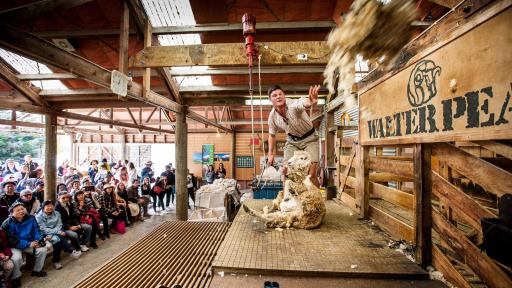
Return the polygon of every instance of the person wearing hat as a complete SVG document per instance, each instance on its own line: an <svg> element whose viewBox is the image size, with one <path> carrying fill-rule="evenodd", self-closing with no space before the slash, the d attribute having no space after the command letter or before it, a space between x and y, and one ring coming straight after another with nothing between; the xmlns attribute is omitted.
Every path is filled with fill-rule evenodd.
<svg viewBox="0 0 512 288"><path fill-rule="evenodd" d="M44 277L48 274L42 270L46 259L47 251L37 222L34 216L27 214L25 206L21 202L17 201L10 206L10 215L3 223L1 227L6 234L8 244L12 251L12 259L14 266L11 278L12 287L21 287L21 272L20 268L23 262L22 253L33 254L35 257L35 261L31 276Z"/></svg>
<svg viewBox="0 0 512 288"><path fill-rule="evenodd" d="M80 179L78 178L71 178L68 183L68 190L70 194L70 195L74 195L75 192L79 190L80 190Z"/></svg>
<svg viewBox="0 0 512 288"><path fill-rule="evenodd" d="M104 228L103 234L109 239L110 232L108 222L108 218L112 218L112 227L116 227L117 221L123 221L127 218L125 212L118 207L117 204L116 194L114 192L114 187L111 183L106 183L103 187L102 191L99 195L98 199L100 206L100 215L101 215Z"/></svg>
<svg viewBox="0 0 512 288"><path fill-rule="evenodd" d="M0 205L10 207L15 201L19 199L19 195L16 191L17 182L14 180L14 176L12 174L7 177L6 177L2 183L3 192L0 196Z"/></svg>
<svg viewBox="0 0 512 288"><path fill-rule="evenodd" d="M154 176L154 172L152 168L151 167L153 163L151 162L153 161L148 161L145 163L145 167L141 170L141 178L144 179L145 177L149 177L152 183L155 181Z"/></svg>
<svg viewBox="0 0 512 288"><path fill-rule="evenodd" d="M2 174L2 175L0 176L5 177L10 174L14 174L18 172L18 171L15 166L14 160L12 159L7 159L5 163L5 169Z"/></svg>
<svg viewBox="0 0 512 288"><path fill-rule="evenodd" d="M319 187L319 183L316 176L317 164L319 160L319 137L314 127L311 119L307 111L316 105L318 99L319 85L311 86L309 90L309 97L300 99L287 101L284 91L279 85L274 85L269 88L268 93L269 98L273 106L268 118L269 133L268 140L269 145L268 158L268 164L273 166L276 149L276 136L279 131L284 131L287 135L287 139L284 148L284 159L283 163L287 163L288 159L292 158L294 151L301 150L310 153L312 163L310 170L311 180L315 186ZM286 164L284 164L283 170L283 184L287 169Z"/></svg>
<svg viewBox="0 0 512 288"><path fill-rule="evenodd" d="M44 182L42 179L38 179L35 183L34 185L34 189L32 191L32 197L38 199L40 204L41 203L44 201Z"/></svg>
<svg viewBox="0 0 512 288"><path fill-rule="evenodd" d="M83 223L83 224L80 223L80 219L75 213L74 204L70 200L71 196L66 192L60 192L58 195L58 201L55 206L55 210L60 213L62 224L63 229L66 234L69 238L74 239L80 243L80 248L83 253L89 250L86 245L90 238L92 231L92 226L88 224Z"/></svg>
<svg viewBox="0 0 512 288"><path fill-rule="evenodd" d="M75 194L73 198L73 202L74 214L78 217L81 224L85 224L91 226L92 230L91 231L90 238L86 239L89 243L89 247L96 249L98 248L96 241L96 234L103 240L107 239L100 231L100 227L101 215L95 207L91 199L87 198L83 190L79 190ZM108 218L106 218L107 222L108 225Z"/></svg>
<svg viewBox="0 0 512 288"><path fill-rule="evenodd" d="M62 268L61 259L61 251L63 250L71 255L71 257L77 259L81 256L80 246L77 239L69 238L74 248L74 250L68 242L68 238L63 228L61 217L59 212L55 211L54 203L50 200L47 200L43 202L41 211L36 216L37 222L45 240L50 242L53 246L52 261L54 267L57 271Z"/></svg>
<svg viewBox="0 0 512 288"><path fill-rule="evenodd" d="M29 215L36 215L36 214L40 208L40 204L39 200L35 197L33 197L32 191L29 189L24 189L24 190L20 192L20 196L18 201L22 202L25 206Z"/></svg>

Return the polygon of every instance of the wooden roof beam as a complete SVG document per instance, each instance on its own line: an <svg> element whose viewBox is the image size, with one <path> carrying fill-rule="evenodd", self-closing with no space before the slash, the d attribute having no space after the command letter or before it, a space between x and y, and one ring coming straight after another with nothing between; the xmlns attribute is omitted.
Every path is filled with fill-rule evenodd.
<svg viewBox="0 0 512 288"><path fill-rule="evenodd" d="M156 132L173 134L174 132L170 130L166 130L137 124L133 124L114 120L101 118L74 113L70 112L62 111L56 111L57 116L64 118L72 119L90 122L99 123L116 126L123 127L131 128Z"/></svg>
<svg viewBox="0 0 512 288"><path fill-rule="evenodd" d="M91 0L43 0L41 1L37 1L33 3L28 4L0 12L0 22L7 23L11 25L32 21L53 11L58 9L61 10L65 10L93 1Z"/></svg>
<svg viewBox="0 0 512 288"><path fill-rule="evenodd" d="M247 58L245 52L245 45L242 43L220 43L216 44L189 45L173 46L154 46L143 49L130 58L130 64L134 67L146 68L180 66L190 66L197 65L214 66L247 65ZM304 42L280 42L258 43L261 60L261 65L295 65L320 64L324 65L329 61L330 52L325 41L306 41ZM296 55L305 53L308 54L308 60L299 60ZM270 49L263 48L268 46Z"/></svg>
<svg viewBox="0 0 512 288"><path fill-rule="evenodd" d="M452 9L454 7L461 2L463 2L460 0L430 0L428 1L444 7Z"/></svg>
<svg viewBox="0 0 512 288"><path fill-rule="evenodd" d="M175 34L181 34L198 33L222 31L242 31L242 23L213 23L211 24L202 24L187 26L170 26L154 27L154 34L158 35ZM286 22L261 22L257 23L257 27L258 31L269 30L310 30L312 29L329 30L337 25L332 21L288 21Z"/></svg>
<svg viewBox="0 0 512 288"><path fill-rule="evenodd" d="M110 71L86 59L63 49L54 44L37 37L29 33L4 25L0 25L0 46L4 47L17 53L33 59L42 63L48 64L73 73L104 88L110 89L111 75ZM179 112L183 110L183 106L167 98L156 93L150 93L147 98L142 96L142 88L140 84L133 82L129 88L128 93L128 97L136 99L166 109Z"/></svg>
<svg viewBox="0 0 512 288"><path fill-rule="evenodd" d="M18 79L16 74L14 74L8 66L2 61L0 61L0 78L7 82L11 87L18 91L24 96L28 99L34 104L36 104L39 106L47 107L48 103L32 88L25 83Z"/></svg>

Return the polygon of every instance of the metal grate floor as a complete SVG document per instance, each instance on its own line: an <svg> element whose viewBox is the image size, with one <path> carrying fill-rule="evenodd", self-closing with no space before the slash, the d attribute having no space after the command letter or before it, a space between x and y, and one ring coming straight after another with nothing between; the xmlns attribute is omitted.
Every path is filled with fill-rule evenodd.
<svg viewBox="0 0 512 288"><path fill-rule="evenodd" d="M118 287L158 287L162 284L170 288L174 284L180 284L184 287L207 287L212 279L211 268L211 263L217 251L229 228L229 223L221 222L192 222L170 221L162 224L120 254L78 283L75 287L107 287L111 288Z"/></svg>
<svg viewBox="0 0 512 288"><path fill-rule="evenodd" d="M374 230L367 223L357 220L358 216L353 214L349 208L342 206L331 201L327 201L327 214L321 227L313 230L305 230L287 229L280 231L273 229L266 229L264 225L241 210L235 219L213 262L214 272L224 271L234 273L287 275L310 276L341 276L350 277L428 279L428 274L414 263L409 260L401 253L387 247L389 239ZM251 208L260 209L271 201L265 200L252 200L247 203Z"/></svg>

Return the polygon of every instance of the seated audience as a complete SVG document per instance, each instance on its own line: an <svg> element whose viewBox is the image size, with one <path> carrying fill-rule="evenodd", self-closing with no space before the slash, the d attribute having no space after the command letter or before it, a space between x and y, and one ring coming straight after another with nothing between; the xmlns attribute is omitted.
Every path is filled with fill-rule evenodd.
<svg viewBox="0 0 512 288"><path fill-rule="evenodd" d="M33 196L32 192L30 189L26 189L20 192L20 194L19 201L24 204L28 214L35 216L36 214L39 210L41 205L38 199L34 197Z"/></svg>
<svg viewBox="0 0 512 288"><path fill-rule="evenodd" d="M4 180L2 183L3 192L0 195L0 205L10 207L15 201L19 199L19 195L16 191L16 185L17 183L12 175L8 175Z"/></svg>
<svg viewBox="0 0 512 288"><path fill-rule="evenodd" d="M131 186L127 188L127 192L128 202L131 203L137 204L142 208L142 212L141 213L143 217L150 217L150 216L148 212L149 198L142 196L139 195L139 184L140 184L138 179L134 179Z"/></svg>
<svg viewBox="0 0 512 288"><path fill-rule="evenodd" d="M66 192L60 192L58 195L58 201L55 207L55 210L60 213L62 224L63 229L68 237L74 239L80 243L81 252L85 252L89 250L86 246L90 240L91 235L92 231L92 226L84 223L80 224L79 218L75 213L74 204L70 200L70 195Z"/></svg>
<svg viewBox="0 0 512 288"><path fill-rule="evenodd" d="M21 270L20 270L23 260L21 253L34 254L35 258L35 263L32 272L32 276L43 277L47 276L46 272L42 271L44 264L47 252L43 238L41 234L37 223L35 217L26 213L26 209L21 202L15 202L10 208L10 216L2 223L2 230L6 233L8 244L12 251L12 256L11 258L14 266L11 278L12 278L12 287L21 287Z"/></svg>
<svg viewBox="0 0 512 288"><path fill-rule="evenodd" d="M34 198L38 199L41 204L44 200L44 181L39 179L35 182L35 184L32 193L33 198Z"/></svg>
<svg viewBox="0 0 512 288"><path fill-rule="evenodd" d="M12 251L10 247L8 245L6 234L0 228L0 269L1 267L3 273L2 275L2 279L5 284L6 287L12 287L11 283L10 282L10 277L13 271L14 267L14 265L11 259L12 255Z"/></svg>
<svg viewBox="0 0 512 288"><path fill-rule="evenodd" d="M100 212L102 220L104 226L104 230L103 232L106 237L109 238L109 230L108 219L106 222L105 219L107 217L112 219L112 227L116 227L118 221L125 221L126 217L125 211L118 206L116 196L114 192L114 186L108 183L103 186L103 190L100 194L98 199L101 207Z"/></svg>
<svg viewBox="0 0 512 288"><path fill-rule="evenodd" d="M61 259L61 251L63 250L68 253L75 259L79 258L81 254L80 249L81 249L77 239L69 238L74 248L69 244L67 236L63 229L60 213L55 210L55 206L51 200L47 200L43 202L41 211L36 215L36 219L42 234L45 240L51 243L53 247L52 262L55 269L58 270L62 268Z"/></svg>
<svg viewBox="0 0 512 288"><path fill-rule="evenodd" d="M103 240L107 238L101 233L100 226L101 216L97 209L94 207L93 203L90 199L85 197L85 193L81 190L75 193L73 206L75 215L79 218L80 223L90 225L92 229L90 237L88 240L89 242L89 247L96 249L99 247L96 244L96 234ZM108 225L108 218L107 223Z"/></svg>

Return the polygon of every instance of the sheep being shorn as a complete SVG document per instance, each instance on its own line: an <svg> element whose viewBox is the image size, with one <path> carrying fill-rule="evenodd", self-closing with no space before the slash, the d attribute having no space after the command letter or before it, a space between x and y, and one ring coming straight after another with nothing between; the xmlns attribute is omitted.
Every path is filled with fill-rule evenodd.
<svg viewBox="0 0 512 288"><path fill-rule="evenodd" d="M244 203L243 207L246 212L263 220L269 228L285 228L312 229L317 228L321 224L326 212L326 207L319 190L310 180L309 171L311 164L311 159L309 154L304 151L296 151L293 157L288 160L288 173L284 191L280 191L277 197L273 201L271 207L265 206L262 213L248 207Z"/></svg>

